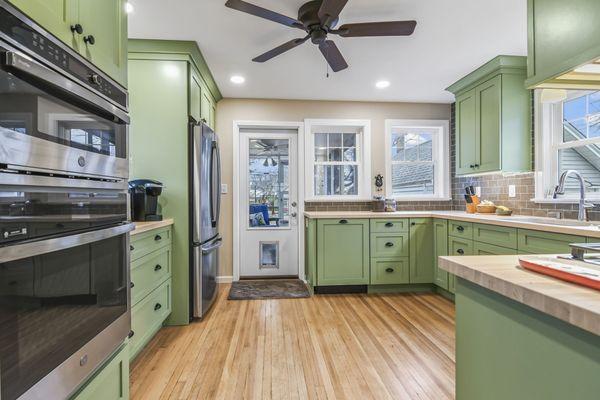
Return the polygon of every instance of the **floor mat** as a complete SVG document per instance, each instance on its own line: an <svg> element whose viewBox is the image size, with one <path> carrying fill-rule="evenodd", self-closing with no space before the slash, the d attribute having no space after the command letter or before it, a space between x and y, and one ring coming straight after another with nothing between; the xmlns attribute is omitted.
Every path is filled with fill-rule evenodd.
<svg viewBox="0 0 600 400"><path fill-rule="evenodd" d="M298 279L278 279L276 280L244 280L233 282L228 297L229 300L273 299L298 298L306 298L311 296L304 282Z"/></svg>

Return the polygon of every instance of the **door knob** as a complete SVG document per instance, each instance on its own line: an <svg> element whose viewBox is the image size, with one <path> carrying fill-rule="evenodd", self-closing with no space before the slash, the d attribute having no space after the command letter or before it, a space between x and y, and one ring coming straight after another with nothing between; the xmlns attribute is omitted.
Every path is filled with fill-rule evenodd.
<svg viewBox="0 0 600 400"><path fill-rule="evenodd" d="M292 212L291 215L291 216L295 218L297 215L297 213L296 212Z"/></svg>
<svg viewBox="0 0 600 400"><path fill-rule="evenodd" d="M291 205L292 207L296 207L297 205L297 201L296 203L295 201L291 203Z"/></svg>

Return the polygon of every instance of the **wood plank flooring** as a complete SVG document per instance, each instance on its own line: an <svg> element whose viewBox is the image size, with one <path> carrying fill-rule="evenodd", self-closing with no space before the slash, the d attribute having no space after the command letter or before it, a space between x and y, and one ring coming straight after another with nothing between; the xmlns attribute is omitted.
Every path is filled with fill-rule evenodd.
<svg viewBox="0 0 600 400"><path fill-rule="evenodd" d="M135 360L131 368L131 399L161 399L413 399L426 400L454 399L454 304L435 294L338 295L319 295L306 299L227 301L229 285L221 285L217 302L205 320L182 327L164 327Z"/></svg>

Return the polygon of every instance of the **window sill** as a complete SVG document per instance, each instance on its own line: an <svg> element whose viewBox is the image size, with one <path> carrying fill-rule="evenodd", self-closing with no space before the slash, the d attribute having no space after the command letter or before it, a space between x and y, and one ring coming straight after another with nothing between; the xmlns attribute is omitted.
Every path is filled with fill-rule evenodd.
<svg viewBox="0 0 600 400"><path fill-rule="evenodd" d="M438 201L441 202L450 201L454 200L450 197L400 197L396 197L390 196L392 197L387 197L387 199L392 199L398 202L421 202Z"/></svg>
<svg viewBox="0 0 600 400"><path fill-rule="evenodd" d="M534 198L529 201L539 204L579 204L579 198L563 198L559 199L545 198ZM586 201L592 203L600 203L600 198L586 198Z"/></svg>
<svg viewBox="0 0 600 400"><path fill-rule="evenodd" d="M373 200L370 198L346 197L323 197L321 198L308 198L304 199L305 204L306 203L325 202L370 202Z"/></svg>

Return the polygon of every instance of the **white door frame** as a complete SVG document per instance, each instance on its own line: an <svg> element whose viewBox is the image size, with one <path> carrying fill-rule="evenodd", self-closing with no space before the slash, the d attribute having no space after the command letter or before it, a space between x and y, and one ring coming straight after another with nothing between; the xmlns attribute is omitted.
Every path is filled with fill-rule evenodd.
<svg viewBox="0 0 600 400"><path fill-rule="evenodd" d="M305 191L304 166L304 146L300 144L304 143L304 122L268 121L252 121L234 120L233 123L233 236L233 281L239 281L240 277L240 218L239 205L240 181L239 177L240 157L240 150L239 146L240 138L240 130L244 128L290 129L297 130L297 149L298 153L297 157L298 161L297 171L298 175L298 205L297 209L298 215L298 273L299 279L305 280L304 261L304 195Z"/></svg>

